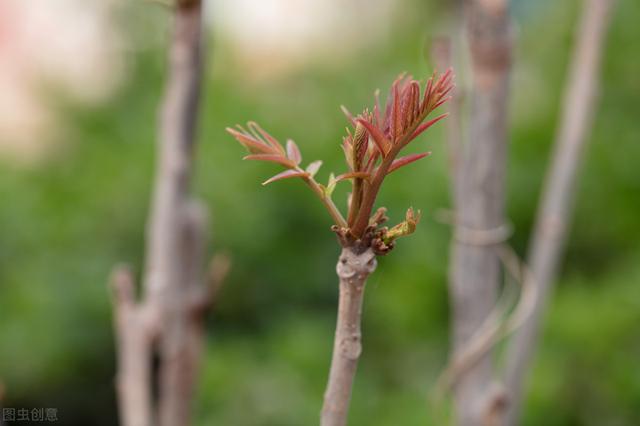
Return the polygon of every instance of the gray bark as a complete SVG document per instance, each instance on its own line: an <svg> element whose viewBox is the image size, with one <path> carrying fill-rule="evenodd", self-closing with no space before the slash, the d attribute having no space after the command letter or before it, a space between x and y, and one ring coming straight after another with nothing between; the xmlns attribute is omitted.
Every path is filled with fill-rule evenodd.
<svg viewBox="0 0 640 426"><path fill-rule="evenodd" d="M511 38L507 2L502 0L475 0L468 3L466 13L466 25L471 57L473 85L470 95L470 111L468 141L461 155L457 176L455 200L456 210L456 227L480 231L488 231L500 228L504 222L505 188L505 166L507 150L507 108L509 75L511 59ZM450 274L450 296L453 314L453 346L454 354L462 352L494 308L501 274L499 260L492 244L482 246L474 245L459 239L454 239L452 246L452 258ZM493 404L486 396L490 391L494 376L492 352L488 352L459 377L454 389L455 414L459 425L475 426L484 424L488 411Z"/></svg>
<svg viewBox="0 0 640 426"><path fill-rule="evenodd" d="M152 343L157 330L147 304L136 304L134 279L128 268L122 267L117 267L112 274L111 283L113 292L114 318L118 367L116 378L116 383L119 411L120 424L127 426L147 426L151 425L153 415L152 410L151 383L151 365Z"/></svg>
<svg viewBox="0 0 640 426"><path fill-rule="evenodd" d="M157 165L147 233L146 262L141 301L136 302L133 278L125 269L115 271L112 281L114 290L115 324L118 348L117 388L121 422L122 426L189 425L190 404L197 374L198 363L204 339L203 312L211 302L212 294L203 282L202 271L207 219L205 209L189 197L189 186L193 161L194 134L198 109L201 71L202 7L200 0L177 0L175 7L174 26L168 64L168 77L160 118ZM158 383L159 389L157 402L152 397L153 376L151 362L153 354L159 355Z"/></svg>
<svg viewBox="0 0 640 426"><path fill-rule="evenodd" d="M370 248L361 253L350 248L343 248L336 268L339 279L339 305L333 353L327 388L324 397L324 402L321 415L321 426L346 426L352 386L362 348L361 343L361 320L364 291L367 277L375 270L377 262L374 254Z"/></svg>
<svg viewBox="0 0 640 426"><path fill-rule="evenodd" d="M568 74L568 81L552 161L546 180L529 249L529 263L538 294L533 313L516 333L509 347L507 361L506 384L510 398L505 425L517 425L523 391L523 383L534 351L541 319L549 292L556 278L566 239L575 191L577 173L590 126L593 119L600 65L604 41L614 0L585 0L582 17L577 33L577 42Z"/></svg>

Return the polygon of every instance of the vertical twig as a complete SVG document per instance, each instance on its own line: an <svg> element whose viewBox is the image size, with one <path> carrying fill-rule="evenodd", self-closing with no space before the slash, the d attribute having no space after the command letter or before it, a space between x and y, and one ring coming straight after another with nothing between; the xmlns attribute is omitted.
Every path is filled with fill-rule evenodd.
<svg viewBox="0 0 640 426"><path fill-rule="evenodd" d="M201 71L202 7L200 0L178 0L175 5L174 26L168 64L168 77L160 118L156 175L147 234L146 262L141 301L136 303L134 283L130 273L122 269L114 271L112 283L114 289L115 325L118 347L118 394L122 426L185 425L189 423L190 404L196 378L197 368L204 338L203 333L202 313L209 304L212 293L202 281L202 264L204 253L207 216L204 207L189 198L189 186L192 168L194 137L199 100ZM158 378L154 381L150 361L155 353L159 356ZM152 383L159 383L157 402L152 399Z"/></svg>
<svg viewBox="0 0 640 426"><path fill-rule="evenodd" d="M190 299L202 286L201 278L204 244L203 237L206 224L204 209L189 199L188 190L192 165L194 136L199 98L202 61L201 56L202 6L200 1L179 1L176 6L172 43L169 55L169 73L161 114L159 172L156 176L147 263L148 267L148 280L146 284L151 299L163 308L162 331L159 349L160 358L159 381L159 425L188 424L191 394L194 382L197 357L200 351L202 335L198 321L190 317L193 303Z"/></svg>
<svg viewBox="0 0 640 426"><path fill-rule="evenodd" d="M151 365L152 343L158 330L146 304L136 302L134 280L131 272L128 268L121 266L113 270L110 282L112 288L114 311L114 326L116 337L116 343L118 368L116 379L120 424L127 426L150 426L153 419L151 389Z"/></svg>
<svg viewBox="0 0 640 426"><path fill-rule="evenodd" d="M181 259L175 255L175 249L179 244L181 237L184 208L188 200L188 190L192 165L193 138L199 98L199 83L201 70L201 6L199 1L179 1L176 6L173 34L168 63L168 76L163 103L160 115L157 166L148 233L146 263L145 286L150 298L156 300L163 300L170 297L169 290L176 281L181 269Z"/></svg>
<svg viewBox="0 0 640 426"><path fill-rule="evenodd" d="M163 319L162 338L159 350L160 354L159 401L158 409L160 425L185 425L189 423L192 395L195 387L198 367L204 341L204 309L209 303L205 285L202 280L202 269L205 245L203 236L206 232L206 215L203 208L195 202L191 202L186 209L182 226L182 240L177 253L181 261L180 280L170 288L172 296L165 306L165 315Z"/></svg>
<svg viewBox="0 0 640 426"><path fill-rule="evenodd" d="M577 42L568 74L567 88L564 96L562 114L556 137L552 163L547 176L530 245L529 262L539 295L532 315L516 333L508 351L506 381L507 389L512 400L508 410L506 425L515 425L520 411L523 383L534 348L542 313L551 287L555 279L566 238L575 192L577 171L594 113L602 50L614 0L585 0L581 21L577 33Z"/></svg>
<svg viewBox="0 0 640 426"><path fill-rule="evenodd" d="M336 269L339 279L339 305L333 353L327 388L325 392L321 418L321 426L343 426L347 424L347 417L353 381L361 351L361 320L363 296L367 277L375 270L377 262L373 251L369 248L362 252L346 247L342 251Z"/></svg>
<svg viewBox="0 0 640 426"><path fill-rule="evenodd" d="M511 60L511 39L507 0L473 0L468 3L466 13L466 28L469 39L473 84L470 100L469 140L462 153L457 175L455 202L457 214L456 223L465 229L490 230L502 227L504 220L505 186L504 181L507 146L507 108L509 75ZM497 300L497 291L500 279L500 269L499 260L492 245L475 246L454 238L452 250L450 294L453 311L454 354L464 349L468 342L491 313ZM455 409L458 425L480 425L491 403L485 397L490 388L494 374L492 355L489 351L460 377L455 389Z"/></svg>

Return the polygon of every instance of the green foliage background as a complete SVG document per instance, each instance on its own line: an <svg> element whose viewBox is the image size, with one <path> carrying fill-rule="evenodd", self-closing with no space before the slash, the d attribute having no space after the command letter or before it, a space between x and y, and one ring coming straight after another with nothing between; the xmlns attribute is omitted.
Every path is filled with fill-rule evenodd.
<svg viewBox="0 0 640 426"><path fill-rule="evenodd" d="M334 267L338 250L327 215L305 187L290 180L262 188L259 183L278 169L271 165L240 162L243 151L222 129L253 118L279 138L293 137L300 145L305 162L323 158L320 178L342 170L340 142L345 122L338 105L357 110L372 103L372 89L387 87L400 70L424 77L433 69L425 58L425 45L442 26L438 4L406 0L392 36L378 47L356 51L350 59L327 64L319 61L266 86L240 80L224 38L214 38L210 43L199 135L194 191L210 206L213 221L211 251L226 250L233 256L233 268L208 325L208 345L195 408L197 425L315 425L329 364L337 292ZM131 52L131 79L112 101L99 109L81 110L60 102L73 126L66 141L43 166L27 169L0 162L0 377L6 389L6 407L58 407L61 425L112 425L117 422L113 391L114 357L107 278L112 265L125 260L141 270L144 232L154 160L155 117L165 74L164 39L168 25L166 11L145 3L128 7L121 19L132 44L148 46ZM600 100L582 170L573 226L562 275L545 320L543 339L530 375L524 425L640 425L640 184L640 103L640 58L638 54L640 2L619 0L606 49ZM384 426L436 424L425 399L446 362L448 339L447 272L449 229L433 220L434 210L450 206L443 125L414 142L412 150L431 150L434 155L389 177L380 199L396 222L410 205L426 212L415 236L402 240L369 282L364 309L364 352L354 390L350 424ZM579 2L521 2L514 4L517 33L516 62L513 78L509 172L509 216L515 225L514 246L524 254L556 123ZM344 200L346 184L337 197Z"/></svg>

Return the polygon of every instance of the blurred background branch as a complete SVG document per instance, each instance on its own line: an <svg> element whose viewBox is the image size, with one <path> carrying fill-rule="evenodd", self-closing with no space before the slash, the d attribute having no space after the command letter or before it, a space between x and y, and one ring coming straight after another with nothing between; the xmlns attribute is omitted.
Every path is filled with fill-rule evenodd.
<svg viewBox="0 0 640 426"><path fill-rule="evenodd" d="M507 111L512 51L512 36L508 4L506 0L491 1L475 0L465 4L465 25L471 60L472 87L469 97L468 141L459 148L454 145L453 150L460 150L453 187L456 216L454 224L456 235L466 228L480 232L499 228L505 223L505 175L508 135L508 122ZM455 237L452 242L450 272L450 298L452 310L453 356L454 361L467 351L467 346L493 311L498 298L498 289L501 278L499 260L493 246L503 241L482 245L474 245ZM495 378L494 362L491 351L487 351L480 359L460 374L454 388L454 404L457 425L476 426L482 424L488 409L493 404L486 397ZM450 133L456 142L457 135Z"/></svg>
<svg viewBox="0 0 640 426"><path fill-rule="evenodd" d="M566 80L566 88L551 160L539 206L528 255L534 281L539 295L535 305L533 314L516 333L510 345L507 359L506 386L511 400L507 412L506 425L517 425L522 402L524 380L530 369L530 361L534 354L538 331L550 290L555 282L562 259L575 198L579 167L594 119L604 44L615 0L583 0L582 15L577 31L574 49Z"/></svg>
<svg viewBox="0 0 640 426"><path fill-rule="evenodd" d="M211 304L210 298L214 293L203 286L203 260L206 246L207 218L205 207L190 198L189 190L193 164L194 136L201 92L202 54L202 5L200 1L179 2L175 6L174 26L169 54L167 83L160 118L156 176L147 236L147 254L142 301L136 305L132 275L116 270L114 281L119 352L118 390L121 420L123 426L186 425L190 423L192 401L204 339L202 308ZM151 369L151 360L156 354L159 361L157 369Z"/></svg>

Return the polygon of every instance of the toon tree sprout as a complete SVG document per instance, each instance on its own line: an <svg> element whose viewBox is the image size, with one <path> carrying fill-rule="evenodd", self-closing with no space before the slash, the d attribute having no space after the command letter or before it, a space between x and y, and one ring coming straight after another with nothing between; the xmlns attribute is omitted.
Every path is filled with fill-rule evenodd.
<svg viewBox="0 0 640 426"><path fill-rule="evenodd" d="M375 92L375 104L371 112L367 109L355 116L342 108L352 127L348 129L342 143L348 170L336 176L332 172L326 185L319 183L315 178L323 162L314 160L305 168L301 167L302 158L299 148L293 140L288 140L284 146L255 122L248 122L247 127L227 128L228 132L249 151L246 160L258 160L276 163L287 169L265 181L263 185L288 178L299 178L317 195L335 223L332 227L342 248L336 268L339 279L339 305L332 360L321 416L321 426L345 426L353 381L361 349L361 309L366 278L376 269L376 256L386 255L392 250L397 239L413 233L420 218L420 212L409 208L404 221L390 228L382 225L387 221L386 208L381 207L374 211L376 199L384 179L395 170L428 156L430 152L398 156L405 147L430 127L448 115L443 114L427 120L431 113L450 99L454 77L451 69L438 76L433 75L427 82L422 95L419 82L408 76L401 75L393 83L384 109L380 108L379 91ZM333 202L332 195L337 184L345 180L351 180L352 190L349 198L346 219Z"/></svg>

